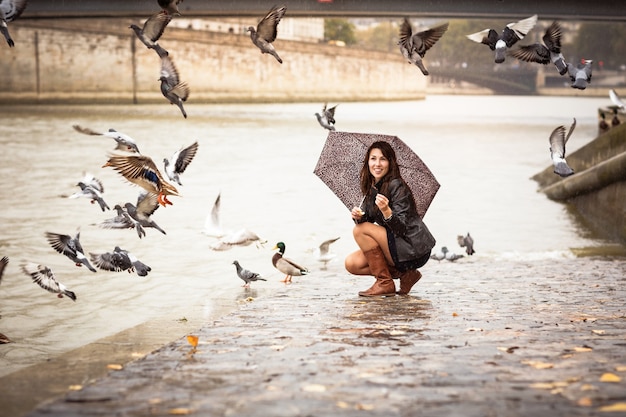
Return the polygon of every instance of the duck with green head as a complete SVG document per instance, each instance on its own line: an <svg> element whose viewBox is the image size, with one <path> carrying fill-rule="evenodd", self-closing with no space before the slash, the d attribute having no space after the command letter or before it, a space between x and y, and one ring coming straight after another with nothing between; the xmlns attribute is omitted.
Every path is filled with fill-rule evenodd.
<svg viewBox="0 0 626 417"><path fill-rule="evenodd" d="M280 282L291 283L292 281L292 276L299 276L308 274L309 272L307 268L301 266L295 262L283 256L286 248L285 244L282 242L278 242L273 249L274 250L278 249L278 252L275 253L272 258L272 263L275 268L286 275L284 279Z"/></svg>

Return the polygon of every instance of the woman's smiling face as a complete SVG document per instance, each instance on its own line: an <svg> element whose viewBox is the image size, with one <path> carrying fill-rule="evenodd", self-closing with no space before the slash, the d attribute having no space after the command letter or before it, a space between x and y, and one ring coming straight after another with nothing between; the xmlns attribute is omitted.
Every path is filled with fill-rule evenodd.
<svg viewBox="0 0 626 417"><path fill-rule="evenodd" d="M389 161L383 154L381 150L377 148L373 148L370 152L368 164L369 164L369 170L371 174L375 179L375 183L379 181L388 173L389 169Z"/></svg>

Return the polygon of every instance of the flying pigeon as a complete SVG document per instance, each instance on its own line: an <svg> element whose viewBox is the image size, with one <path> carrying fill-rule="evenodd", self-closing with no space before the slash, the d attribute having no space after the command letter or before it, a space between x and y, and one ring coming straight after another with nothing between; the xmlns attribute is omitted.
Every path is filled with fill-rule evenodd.
<svg viewBox="0 0 626 417"><path fill-rule="evenodd" d="M335 122L334 116L335 110L338 105L336 105L330 108L327 108L327 103L325 103L321 113L314 113L320 125L326 129L332 131L336 130L334 126Z"/></svg>
<svg viewBox="0 0 626 417"><path fill-rule="evenodd" d="M473 246L474 245L474 241L472 237L471 237L469 233L468 232L466 236L458 235L457 237L457 241L460 247L465 247L466 253L471 256L475 253Z"/></svg>
<svg viewBox="0 0 626 417"><path fill-rule="evenodd" d="M108 132L101 133L88 128L81 127L80 125L73 125L74 129L79 132L88 135L98 135L108 137L114 139L116 142L116 146L113 150L134 153L140 153L138 148L134 139L127 135L110 128Z"/></svg>
<svg viewBox="0 0 626 417"><path fill-rule="evenodd" d="M146 228L155 228L163 234L167 234L157 223L152 220L151 215L158 209L159 205L157 196L153 193L141 191L138 197L136 206L129 202L125 203L124 208L131 218L138 222L141 227Z"/></svg>
<svg viewBox="0 0 626 417"><path fill-rule="evenodd" d="M582 90L586 89L587 85L591 82L592 74L592 70L591 65L593 61L584 59L580 63L575 66L570 63L567 64L568 72L571 82L571 87Z"/></svg>
<svg viewBox="0 0 626 417"><path fill-rule="evenodd" d="M325 269L327 263L336 257L336 254L330 251L330 245L339 239L339 237L327 240L320 244L318 248L316 248L315 252L315 256L317 260L323 263L323 268Z"/></svg>
<svg viewBox="0 0 626 417"><path fill-rule="evenodd" d="M562 28L558 22L554 21L546 30L542 39L544 44L536 43L531 45L521 46L517 49L511 51L510 55L523 61L539 63L545 65L551 62L555 65L560 75L564 75L568 71L566 62L561 52L561 42Z"/></svg>
<svg viewBox="0 0 626 417"><path fill-rule="evenodd" d="M7 23L15 20L20 17L27 5L27 0L0 0L0 32L2 33L10 47L14 47L15 44L9 33Z"/></svg>
<svg viewBox="0 0 626 417"><path fill-rule="evenodd" d="M252 272L246 269L242 268L237 260L232 262L235 265L237 274L244 282L243 287L250 287L251 282L260 280L265 281L267 280L263 278L257 273Z"/></svg>
<svg viewBox="0 0 626 417"><path fill-rule="evenodd" d="M282 59L280 58L272 44L275 40L277 36L277 26L287 10L285 6L280 7L274 6L262 20L258 24L256 30L253 26L249 26L247 30L254 45L255 45L260 49L261 53L268 53L274 56L278 62L282 64Z"/></svg>
<svg viewBox="0 0 626 417"><path fill-rule="evenodd" d="M400 27L399 40L398 44L401 52L404 57L409 63L417 66L425 76L429 76L429 71L425 67L422 60L429 49L433 47L436 42L440 39L447 30L449 25L447 22L432 28L415 33L413 33L411 24L407 18L406 17Z"/></svg>
<svg viewBox="0 0 626 417"><path fill-rule="evenodd" d="M161 57L169 55L168 51L161 47L157 42L162 35L166 27L170 22L173 16L165 11L161 11L153 15L147 19L142 27L132 24L129 26L134 32L139 40L149 49L154 49L160 58Z"/></svg>
<svg viewBox="0 0 626 417"><path fill-rule="evenodd" d="M159 80L161 84L160 88L163 95L171 104L176 104L179 108L183 116L187 119L187 114L185 111L183 104L189 96L190 90L186 82L181 82L178 72L172 60L167 56L161 56L161 67Z"/></svg>
<svg viewBox="0 0 626 417"><path fill-rule="evenodd" d="M463 255L457 254L448 250L448 248L444 246L441 250L443 253L446 260L453 262L461 258L463 258Z"/></svg>
<svg viewBox="0 0 626 417"><path fill-rule="evenodd" d="M149 156L135 155L131 155L111 154L107 162L103 167L110 166L124 177L128 181L140 187L149 192L157 195L157 202L162 205L172 204L167 198L168 194L178 196L179 194L176 188L165 180L153 161Z"/></svg>
<svg viewBox="0 0 626 417"><path fill-rule="evenodd" d="M135 272L140 276L147 276L151 269L149 266L140 261L131 253L116 246L113 251L99 254L94 253L90 253L91 259L98 268L104 270L118 272L122 271Z"/></svg>
<svg viewBox="0 0 626 417"><path fill-rule="evenodd" d="M131 217L126 208L122 207L117 203L114 207L117 213L115 217L107 219L101 222L98 226L105 229L130 229L134 228L137 233L139 238L142 238L146 234L144 229L140 222Z"/></svg>
<svg viewBox="0 0 626 417"><path fill-rule="evenodd" d="M493 29L486 29L482 31L468 35L467 38L473 41L487 45L493 51L495 51L495 63L504 63L507 49L513 46L518 41L524 38L529 31L535 26L538 16L534 15L530 17L513 23L509 23L503 30L500 36L497 31Z"/></svg>
<svg viewBox="0 0 626 417"><path fill-rule="evenodd" d="M78 231L74 238L70 236L56 233L46 232L45 235L52 248L58 252L66 256L76 264L76 266L80 266L85 265L91 272L98 272L90 264L79 241L80 235Z"/></svg>
<svg viewBox="0 0 626 417"><path fill-rule="evenodd" d="M178 8L178 4L182 2L184 0L157 0L158 4L163 10L165 12L172 15L180 15L180 13Z"/></svg>
<svg viewBox="0 0 626 417"><path fill-rule="evenodd" d="M283 257L286 247L283 242L278 242L273 249L278 249L278 252L275 253L272 258L272 263L275 268L286 275L282 282L288 283L292 283L292 276L298 276L305 275L309 273L308 269L299 265L290 259Z"/></svg>
<svg viewBox="0 0 626 417"><path fill-rule="evenodd" d="M610 89L609 92L609 96L611 100L617 108L625 109L625 104L614 89Z"/></svg>
<svg viewBox="0 0 626 417"><path fill-rule="evenodd" d="M92 205L97 201L102 211L111 210L102 197L104 190L102 182L89 173L85 173L83 179L76 184L81 189L68 197L71 198L89 198Z"/></svg>
<svg viewBox="0 0 626 417"><path fill-rule="evenodd" d="M565 157L565 147L568 140L575 128L576 124L576 119L574 118L571 126L566 135L566 130L564 126L560 126L554 129L549 138L551 158L554 166L554 172L562 177L566 177L575 173L567 164Z"/></svg>
<svg viewBox="0 0 626 417"><path fill-rule="evenodd" d="M52 293L57 293L59 298L63 298L64 295L76 302L77 297L76 297L75 293L66 288L63 284L57 281L53 272L46 266L30 262L21 264L21 268L24 273L31 276L32 280L42 288Z"/></svg>
<svg viewBox="0 0 626 417"><path fill-rule="evenodd" d="M0 283L1 283L4 272L5 269L9 262L9 258L7 256L3 256L0 260Z"/></svg>
<svg viewBox="0 0 626 417"><path fill-rule="evenodd" d="M170 180L180 185L183 185L180 181L180 175L184 172L195 156L199 146L197 141L185 148L182 148L174 153L170 159L164 158L164 170Z"/></svg>

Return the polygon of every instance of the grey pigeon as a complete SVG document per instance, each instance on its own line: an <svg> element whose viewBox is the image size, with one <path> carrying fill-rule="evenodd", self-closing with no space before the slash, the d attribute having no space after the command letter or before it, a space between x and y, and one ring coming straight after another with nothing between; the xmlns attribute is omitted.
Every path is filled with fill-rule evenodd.
<svg viewBox="0 0 626 417"><path fill-rule="evenodd" d="M98 132L91 129L82 127L79 125L73 125L74 129L79 132L88 135L98 135L103 136L114 139L116 143L114 150L119 151L134 153L140 154L139 150L134 139L127 135L110 128L108 132Z"/></svg>
<svg viewBox="0 0 626 417"><path fill-rule="evenodd" d="M59 298L63 298L64 295L76 302L77 297L74 292L70 291L66 286L59 282L57 280L51 269L44 265L39 265L35 263L29 262L21 265L22 271L27 275L31 276L32 280L42 288L52 293L57 293Z"/></svg>
<svg viewBox="0 0 626 417"><path fill-rule="evenodd" d="M5 269L9 262L9 258L7 256L3 256L0 260L0 283L1 283L4 272Z"/></svg>
<svg viewBox="0 0 626 417"><path fill-rule="evenodd" d="M189 96L189 88L186 82L181 82L177 69L169 56L161 56L161 68L159 81L161 82L161 91L164 97L172 104L176 104L185 118L187 118L187 114L184 109L183 104Z"/></svg>
<svg viewBox="0 0 626 417"><path fill-rule="evenodd" d="M625 104L621 99L618 94L614 89L610 89L609 92L609 96L611 100L617 108L625 109Z"/></svg>
<svg viewBox="0 0 626 417"><path fill-rule="evenodd" d="M459 245L459 246L464 247L467 254L471 256L475 253L474 248L474 241L472 237L471 237L469 233L468 232L466 236L458 235L457 237L457 241Z"/></svg>
<svg viewBox="0 0 626 417"><path fill-rule="evenodd" d="M443 253L446 260L453 262L459 259L464 257L463 255L457 254L448 250L449 249L445 246L441 249Z"/></svg>
<svg viewBox="0 0 626 417"><path fill-rule="evenodd" d="M568 71L566 62L561 52L561 42L562 28L558 22L554 21L546 30L542 39L544 44L536 43L531 45L521 46L517 49L510 52L511 56L523 61L539 63L545 65L552 62L556 67L560 75L564 75Z"/></svg>
<svg viewBox="0 0 626 417"><path fill-rule="evenodd" d="M124 206L128 214L144 228L148 227L157 229L159 231L163 234L167 234L164 230L158 226L158 224L151 219L152 214L159 208L158 195L142 190L138 197L136 206L129 202L127 202Z"/></svg>
<svg viewBox="0 0 626 417"><path fill-rule="evenodd" d="M593 61L584 59L580 63L575 66L570 63L567 64L568 72L571 82L571 87L582 90L586 89L587 85L591 82L592 74L592 70L591 65Z"/></svg>
<svg viewBox="0 0 626 417"><path fill-rule="evenodd" d="M163 10L165 12L172 15L180 15L180 12L178 8L178 4L182 2L184 0L157 0L158 4Z"/></svg>
<svg viewBox="0 0 626 417"><path fill-rule="evenodd" d="M250 283L254 281L267 281L263 278L257 273L252 272L246 269L242 268L237 260L233 261L234 266L235 264L237 274L244 282L243 287L250 287Z"/></svg>
<svg viewBox="0 0 626 417"><path fill-rule="evenodd" d="M195 156L199 146L198 142L195 142L186 148L182 148L174 153L170 159L164 158L164 170L170 180L175 182L180 185L183 185L180 181L180 175L184 172Z"/></svg>
<svg viewBox="0 0 626 417"><path fill-rule="evenodd" d="M564 126L560 126L554 129L549 138L551 158L554 166L554 172L562 177L566 177L574 174L573 168L569 167L565 159L565 147L568 140L575 128L576 124L576 119L574 118L571 126L566 135L566 130Z"/></svg>
<svg viewBox="0 0 626 417"><path fill-rule="evenodd" d="M120 206L118 203L114 207L117 213L115 217L102 221L98 226L105 229L121 229L134 228L137 233L139 238L145 237L145 231L143 227L140 222L131 217L125 208Z"/></svg>
<svg viewBox="0 0 626 417"><path fill-rule="evenodd" d="M340 238L338 237L336 238L328 239L321 243L318 248L316 248L315 252L315 256L317 260L323 263L323 269L325 269L328 262L336 257L335 253L331 252L330 245L335 242Z"/></svg>
<svg viewBox="0 0 626 417"><path fill-rule="evenodd" d="M9 33L7 23L15 20L20 17L27 5L27 0L0 0L0 32L2 33L10 47L14 47L15 44Z"/></svg>
<svg viewBox="0 0 626 417"><path fill-rule="evenodd" d="M90 253L91 259L98 268L104 270L118 272L122 271L135 272L140 276L147 276L151 269L149 266L140 261L131 253L116 246L113 251L99 254L94 253Z"/></svg>
<svg viewBox="0 0 626 417"><path fill-rule="evenodd" d="M495 29L488 29L468 35L467 38L478 43L485 44L493 51L495 51L495 63L504 63L507 49L513 46L518 41L524 38L529 31L535 26L538 16L534 15L530 17L517 22L509 23L499 35Z"/></svg>
<svg viewBox="0 0 626 417"><path fill-rule="evenodd" d="M45 235L52 248L58 252L66 256L76 264L76 266L80 266L85 265L91 272L98 272L90 264L79 241L80 235L78 231L74 238L68 235L46 232Z"/></svg>
<svg viewBox="0 0 626 417"><path fill-rule="evenodd" d="M433 259L439 261L445 259L445 255L443 251L441 249L439 252L435 252L431 254L430 259Z"/></svg>
<svg viewBox="0 0 626 417"><path fill-rule="evenodd" d="M162 11L153 15L146 20L141 28L134 24L129 26L135 33L138 39L149 49L154 49L160 58L161 57L169 55L168 51L161 47L157 42L162 35L166 27L170 22L173 16L164 11Z"/></svg>
<svg viewBox="0 0 626 417"><path fill-rule="evenodd" d="M328 108L326 103L325 103L321 113L314 113L320 125L326 129L332 131L336 130L334 126L335 122L334 116L335 110L338 105Z"/></svg>
<svg viewBox="0 0 626 417"><path fill-rule="evenodd" d="M425 67L422 60L429 49L433 47L436 42L440 39L447 30L449 25L447 22L432 28L415 33L414 34L411 24L407 18L404 18L403 22L400 27L399 38L398 44L401 52L404 57L409 63L417 66L425 76L429 76L429 71Z"/></svg>
<svg viewBox="0 0 626 417"><path fill-rule="evenodd" d="M268 53L274 56L278 62L282 64L282 59L280 58L272 44L275 40L277 36L277 26L287 10L285 6L280 7L274 6L258 24L256 29L252 26L248 27L247 31L250 32L250 37L253 43L260 49L261 53Z"/></svg>
<svg viewBox="0 0 626 417"><path fill-rule="evenodd" d="M109 210L111 209L104 200L102 196L104 190L102 182L89 173L85 173L83 179L76 184L81 190L69 196L69 198L88 198L93 205L97 201L102 211Z"/></svg>

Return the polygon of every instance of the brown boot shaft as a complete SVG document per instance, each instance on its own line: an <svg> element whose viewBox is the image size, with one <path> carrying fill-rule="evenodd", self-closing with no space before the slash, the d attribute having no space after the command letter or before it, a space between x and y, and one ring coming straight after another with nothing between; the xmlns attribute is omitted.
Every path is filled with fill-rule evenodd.
<svg viewBox="0 0 626 417"><path fill-rule="evenodd" d="M391 296L395 295L395 285L391 277L388 267L387 261L380 247L376 247L376 248L363 252L369 264L370 270L376 279L376 281L372 287L365 291L358 292L360 296Z"/></svg>

